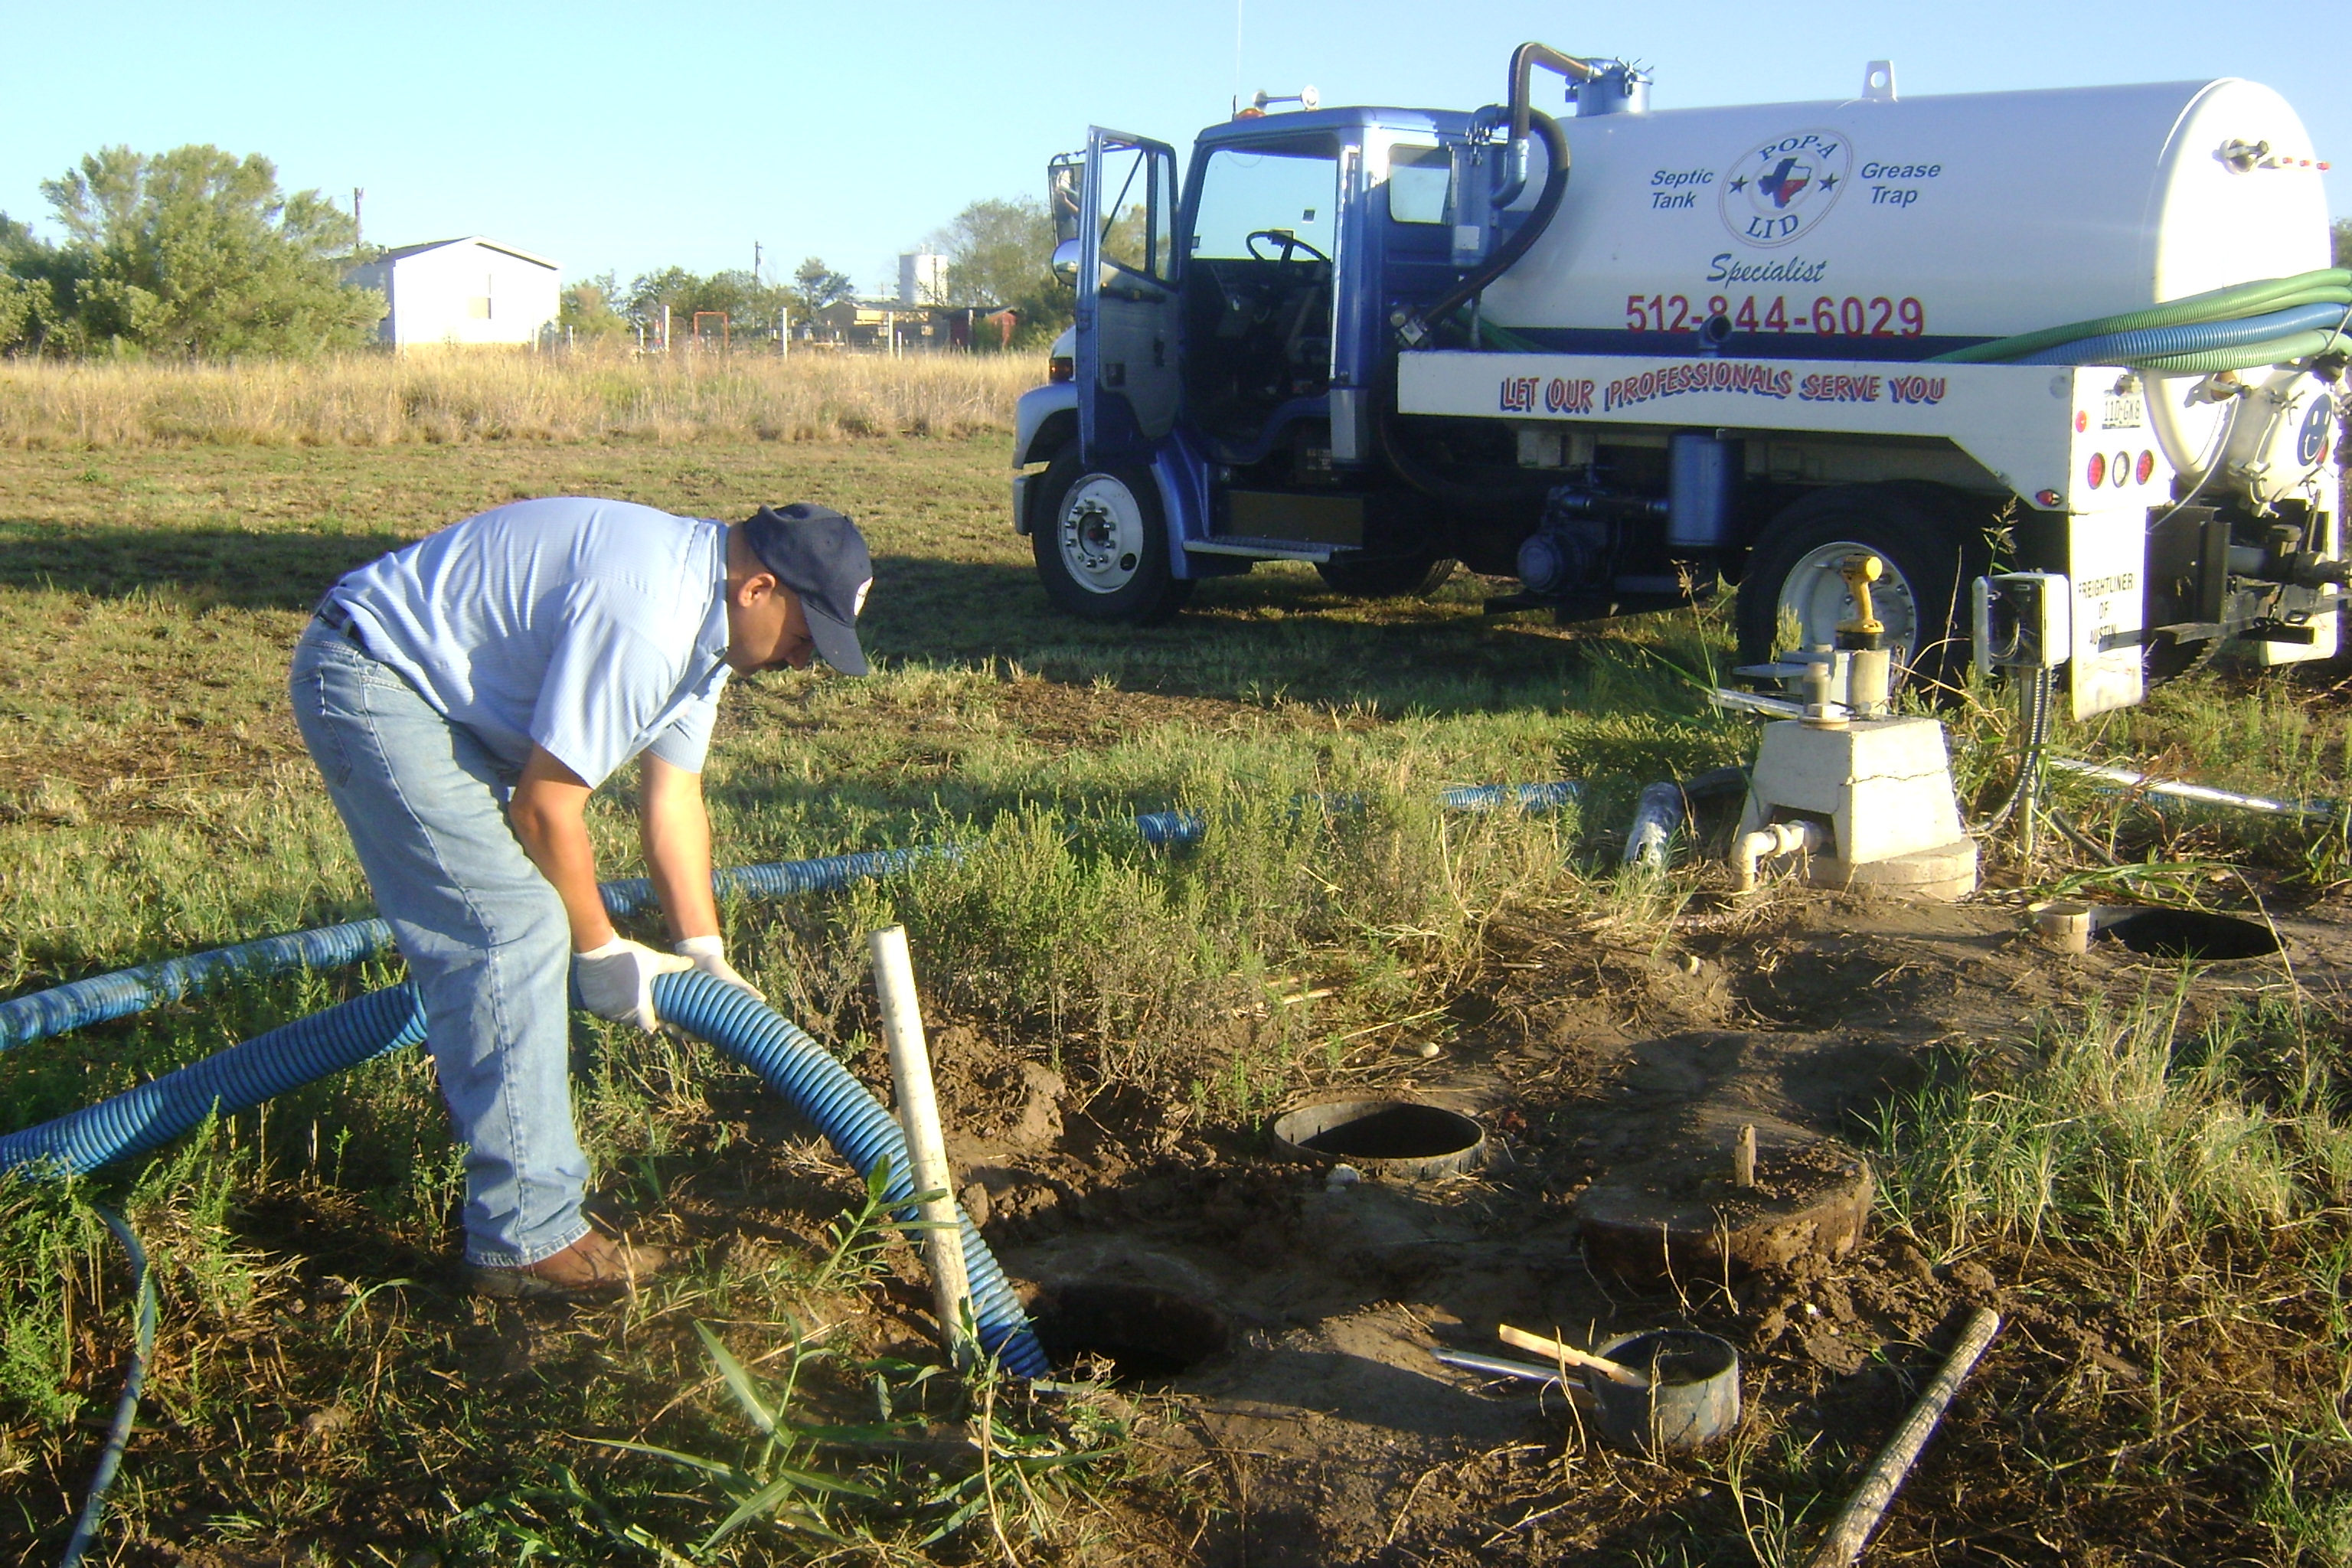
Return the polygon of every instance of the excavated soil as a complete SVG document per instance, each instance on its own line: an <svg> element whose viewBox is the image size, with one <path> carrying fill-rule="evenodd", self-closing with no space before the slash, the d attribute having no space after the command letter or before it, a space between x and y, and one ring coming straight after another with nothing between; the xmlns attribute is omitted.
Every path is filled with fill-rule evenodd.
<svg viewBox="0 0 2352 1568"><path fill-rule="evenodd" d="M1938 1047L2012 1039L2037 1008L2171 985L2181 969L2102 941L2084 958L2054 954L2021 934L2021 910L1991 902L1918 907L1862 896L1789 892L1762 907L1685 913L1664 945L1618 945L1605 931L1498 932L1496 981L1455 1004L1456 1039L1433 1061L1403 1042L1391 1059L1323 1089L1419 1098L1481 1118L1495 1152L1483 1173L1429 1184L1360 1181L1276 1159L1269 1138L1202 1130L1185 1109L1129 1092L1079 1100L1062 1074L968 1026L943 1029L934 1042L964 1201L1064 1358L1101 1357L1161 1418L1160 1446L1189 1500L1137 1529L1138 1562L1174 1552L1216 1565L1470 1563L1633 1562L1714 1518L1738 1542L1737 1501L1703 1461L1648 1462L1589 1447L1559 1394L1453 1370L1429 1353L1444 1347L1500 1355L1499 1322L1592 1345L1617 1332L1684 1326L1723 1335L1740 1348L1749 1426L1874 1447L1893 1426L1970 1304L2009 1311L2012 1337L2066 1347L2120 1378L2137 1372L2083 1312L2020 1295L1981 1261L1937 1269L1909 1239L1870 1227L1870 1118L1890 1098L1916 1086ZM1893 1562L1948 1539L1936 1500L1965 1488L1969 1427L1994 1422L2000 1378L1960 1402L1874 1549ZM1717 1229L1748 1239L1647 1267L1586 1242L1586 1218L1698 1208L1727 1216ZM2329 919L2280 922L2303 984L2335 990L2352 962L2352 944ZM2189 1005L2209 1007L2284 981L2278 958L2203 970ZM1758 1130L1758 1187L1730 1186L1731 1152L1743 1125ZM2058 1561L2022 1540L2023 1554L1983 1561Z"/></svg>

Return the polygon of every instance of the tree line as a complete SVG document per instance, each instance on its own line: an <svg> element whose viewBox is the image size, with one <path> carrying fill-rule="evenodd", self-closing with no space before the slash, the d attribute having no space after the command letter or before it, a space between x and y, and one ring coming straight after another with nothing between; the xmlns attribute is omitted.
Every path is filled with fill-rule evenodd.
<svg viewBox="0 0 2352 1568"><path fill-rule="evenodd" d="M0 212L0 351L77 355L110 350L200 357L319 352L357 346L368 341L385 310L383 295L343 283L358 238L355 219L313 190L283 193L270 160L257 154L239 158L210 145L187 145L152 157L118 145L85 156L75 169L40 187L66 237L61 244L41 240L25 225Z"/></svg>
<svg viewBox="0 0 2352 1568"><path fill-rule="evenodd" d="M387 308L383 293L346 282L351 268L383 252L361 245L356 217L315 190L283 191L270 159L194 143L151 156L121 145L100 150L39 188L64 238L52 242L0 211L0 353L72 357L100 353L205 359L247 355L310 355L369 345ZM812 256L786 281L768 282L744 268L700 275L675 267L636 276L625 288L610 271L564 289L560 321L577 338L618 340L658 321L666 305L681 336L697 311L725 311L733 330L772 330L783 310L800 320L855 293L851 279ZM1018 342L1041 345L1070 321L1069 295L1049 274L1053 226L1041 202L1022 198L974 202L924 243L949 258L943 304L1013 309L1021 324Z"/></svg>
<svg viewBox="0 0 2352 1568"><path fill-rule="evenodd" d="M768 283L745 268L699 275L677 267L638 275L624 286L612 272L569 285L563 292L560 323L578 337L614 339L658 327L666 308L674 335L685 336L696 313L724 313L733 333L772 333L782 316L799 323L856 293L852 279L815 256L804 259L786 281ZM1042 347L1073 319L1070 291L1049 274L1055 240L1052 221L1042 203L1023 198L975 201L923 242L926 248L949 258L938 305L1013 310L1018 321L1015 344ZM976 334L975 346L987 347L996 340Z"/></svg>

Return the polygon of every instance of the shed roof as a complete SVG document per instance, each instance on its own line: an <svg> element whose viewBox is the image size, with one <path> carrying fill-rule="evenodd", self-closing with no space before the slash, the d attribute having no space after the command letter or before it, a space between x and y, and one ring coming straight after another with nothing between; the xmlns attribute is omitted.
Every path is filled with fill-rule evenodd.
<svg viewBox="0 0 2352 1568"><path fill-rule="evenodd" d="M561 270L557 262L521 249L478 235L426 242L397 247L385 251L376 260L392 262L446 247L473 243L552 270Z"/></svg>

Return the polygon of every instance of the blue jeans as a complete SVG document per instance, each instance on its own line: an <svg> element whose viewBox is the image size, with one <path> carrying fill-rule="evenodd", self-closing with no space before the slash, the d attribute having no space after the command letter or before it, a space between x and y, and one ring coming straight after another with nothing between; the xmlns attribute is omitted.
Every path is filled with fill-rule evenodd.
<svg viewBox="0 0 2352 1568"><path fill-rule="evenodd" d="M451 723L394 670L372 659L344 636L314 620L298 644L289 682L296 720L426 1007L427 1042L457 1136L467 1147L466 1258L477 1265L516 1268L553 1255L583 1237L586 1162L573 1129L569 1084L570 928L559 896L526 855L504 816L505 784L497 763L470 731Z"/></svg>

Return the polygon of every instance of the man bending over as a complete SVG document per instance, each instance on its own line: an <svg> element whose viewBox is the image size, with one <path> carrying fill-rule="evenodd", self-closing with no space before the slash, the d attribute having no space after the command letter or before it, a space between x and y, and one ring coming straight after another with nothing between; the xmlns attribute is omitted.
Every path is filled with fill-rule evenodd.
<svg viewBox="0 0 2352 1568"><path fill-rule="evenodd" d="M872 579L868 548L848 518L800 503L731 526L609 500L559 498L514 502L466 520L347 574L328 594L297 647L289 683L297 721L425 1005L428 1048L467 1162L466 1274L476 1293L505 1297L575 1295L642 1279L667 1261L656 1248L622 1245L592 1229L582 1211L587 1169L571 1116L568 1038L569 984L597 1016L653 1028L653 978L693 967L758 994L726 960L711 882L710 837L699 781L719 694L730 672L806 667L814 657L852 676L867 672L854 627ZM604 907L583 811L590 794L627 763L640 757L643 855L675 944L667 955L617 935Z"/></svg>

